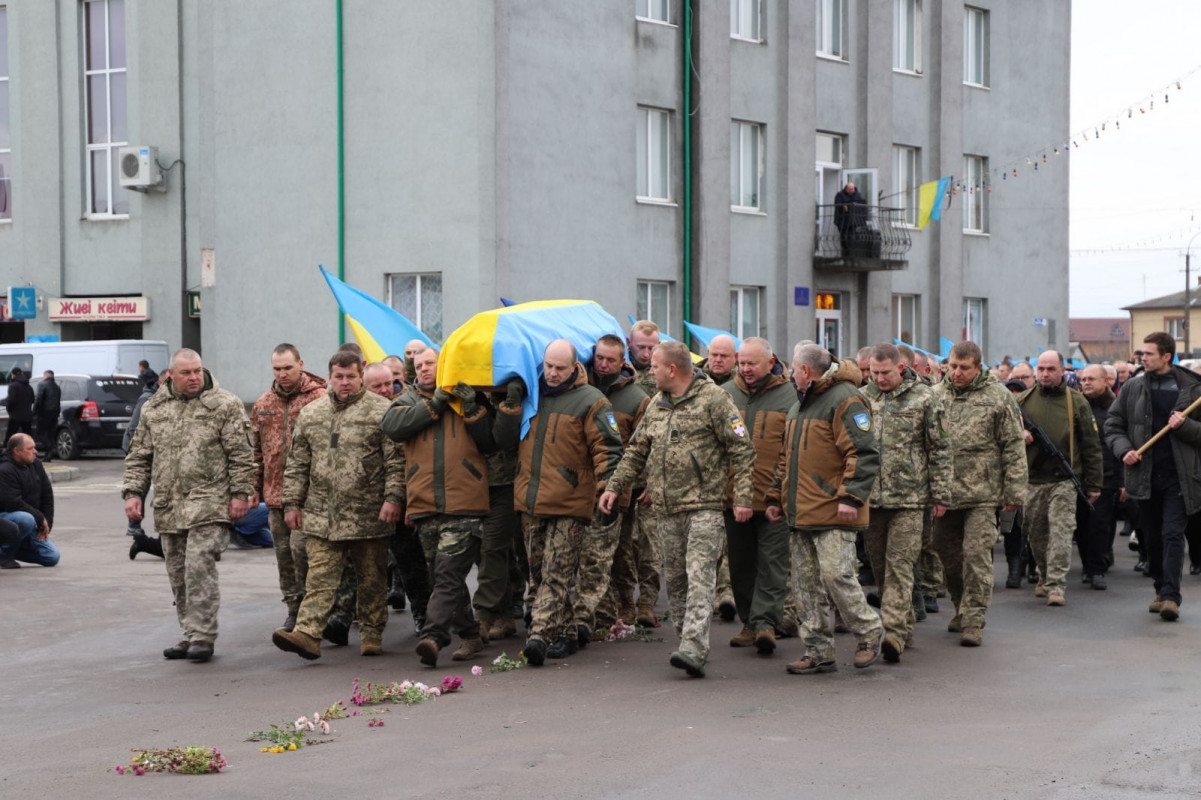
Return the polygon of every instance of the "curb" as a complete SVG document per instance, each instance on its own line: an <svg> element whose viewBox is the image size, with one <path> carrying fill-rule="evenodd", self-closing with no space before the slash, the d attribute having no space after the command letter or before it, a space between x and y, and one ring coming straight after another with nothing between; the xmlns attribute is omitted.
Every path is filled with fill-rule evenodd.
<svg viewBox="0 0 1201 800"><path fill-rule="evenodd" d="M52 483L64 482L73 480L79 475L79 468L68 466L47 466L45 470Z"/></svg>

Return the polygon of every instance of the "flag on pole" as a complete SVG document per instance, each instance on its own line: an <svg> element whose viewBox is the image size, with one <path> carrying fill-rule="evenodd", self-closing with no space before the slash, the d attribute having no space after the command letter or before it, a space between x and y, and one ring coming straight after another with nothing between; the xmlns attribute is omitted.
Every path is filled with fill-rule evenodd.
<svg viewBox="0 0 1201 800"><path fill-rule="evenodd" d="M918 228L922 229L928 226L930 222L940 220L943 202L951 177L945 177L937 180L925 183L919 187Z"/></svg>
<svg viewBox="0 0 1201 800"><path fill-rule="evenodd" d="M377 362L389 355L402 355L406 343L413 339L420 339L433 348L436 344L414 324L401 314L377 299L343 282L319 265L320 270L336 300L348 326L368 362Z"/></svg>
<svg viewBox="0 0 1201 800"><path fill-rule="evenodd" d="M725 330L702 326L686 321L683 323L689 331L703 346L708 347L713 338L719 335L725 335L731 337L735 343L736 349L741 349L742 339Z"/></svg>

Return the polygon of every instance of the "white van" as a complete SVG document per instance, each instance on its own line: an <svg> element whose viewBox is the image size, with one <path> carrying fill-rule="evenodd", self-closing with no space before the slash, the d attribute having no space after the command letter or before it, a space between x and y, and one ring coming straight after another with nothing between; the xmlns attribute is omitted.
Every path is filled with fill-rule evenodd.
<svg viewBox="0 0 1201 800"><path fill-rule="evenodd" d="M169 355L167 342L158 340L102 340L44 343L0 344L0 393L6 394L12 370L17 367L32 377L40 377L45 370L52 370L57 373L68 373L88 375L138 375L138 362L145 359L156 372L161 372L168 364Z"/></svg>

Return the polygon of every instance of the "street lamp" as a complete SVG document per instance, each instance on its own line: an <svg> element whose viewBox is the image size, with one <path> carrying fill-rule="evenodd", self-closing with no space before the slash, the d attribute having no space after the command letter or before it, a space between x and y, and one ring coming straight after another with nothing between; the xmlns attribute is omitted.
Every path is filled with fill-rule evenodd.
<svg viewBox="0 0 1201 800"><path fill-rule="evenodd" d="M1191 357L1190 342L1191 284L1190 264L1191 246L1201 232L1197 232L1189 241L1186 251L1186 282L1184 296L1184 318L1183 322L1184 344L1184 357Z"/></svg>

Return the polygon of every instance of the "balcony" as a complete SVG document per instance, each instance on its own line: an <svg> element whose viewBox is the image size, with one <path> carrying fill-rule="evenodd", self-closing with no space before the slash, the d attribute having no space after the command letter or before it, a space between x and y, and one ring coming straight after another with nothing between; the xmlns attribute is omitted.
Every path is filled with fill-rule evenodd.
<svg viewBox="0 0 1201 800"><path fill-rule="evenodd" d="M817 230L814 267L818 269L861 272L866 271L898 270L908 268L907 254L911 247L910 228L904 223L904 209L854 204L849 211L838 215L836 223L836 205L817 205Z"/></svg>

